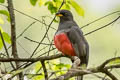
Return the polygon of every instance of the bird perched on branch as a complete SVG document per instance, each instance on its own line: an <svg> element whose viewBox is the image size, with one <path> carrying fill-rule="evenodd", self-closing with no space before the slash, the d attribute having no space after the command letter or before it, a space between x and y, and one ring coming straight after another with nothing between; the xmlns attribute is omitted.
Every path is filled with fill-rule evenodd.
<svg viewBox="0 0 120 80"><path fill-rule="evenodd" d="M54 43L57 49L63 53L64 55L73 56L77 56L80 60L80 64L78 65L82 68L81 66L84 65L86 65L87 67L89 55L89 46L84 36L83 37L83 33L79 27L76 23L73 18L73 16L71 12L67 10L60 10L60 12L59 10L57 14L56 12L56 16L59 16L60 17L60 21L58 29L56 33L55 34L54 39ZM77 80L83 80L83 76L79 76L78 75Z"/></svg>

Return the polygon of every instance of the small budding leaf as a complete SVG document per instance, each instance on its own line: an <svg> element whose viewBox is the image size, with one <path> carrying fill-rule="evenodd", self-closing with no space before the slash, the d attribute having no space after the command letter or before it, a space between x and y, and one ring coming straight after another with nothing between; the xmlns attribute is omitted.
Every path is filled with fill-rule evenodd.
<svg viewBox="0 0 120 80"><path fill-rule="evenodd" d="M35 6L38 0L30 0L31 5Z"/></svg>

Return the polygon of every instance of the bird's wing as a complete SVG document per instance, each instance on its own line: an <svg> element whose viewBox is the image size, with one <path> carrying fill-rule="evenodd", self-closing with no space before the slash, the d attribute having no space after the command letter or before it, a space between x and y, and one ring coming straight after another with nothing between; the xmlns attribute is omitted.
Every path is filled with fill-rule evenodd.
<svg viewBox="0 0 120 80"><path fill-rule="evenodd" d="M89 59L88 55L89 57L89 47L87 42L83 35L82 30L81 32L80 28L76 27L70 27L72 28L68 31L70 32L67 32L67 35L70 41L71 42L76 54L76 57L77 55L80 59L82 64L87 64L88 62L88 57Z"/></svg>

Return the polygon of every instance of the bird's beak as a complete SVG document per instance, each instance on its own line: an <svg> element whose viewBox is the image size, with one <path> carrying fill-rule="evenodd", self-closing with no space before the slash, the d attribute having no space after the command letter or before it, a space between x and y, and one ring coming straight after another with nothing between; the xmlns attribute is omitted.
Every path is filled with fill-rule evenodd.
<svg viewBox="0 0 120 80"><path fill-rule="evenodd" d="M56 12L56 16L60 17L63 16L62 14L58 12L57 14Z"/></svg>

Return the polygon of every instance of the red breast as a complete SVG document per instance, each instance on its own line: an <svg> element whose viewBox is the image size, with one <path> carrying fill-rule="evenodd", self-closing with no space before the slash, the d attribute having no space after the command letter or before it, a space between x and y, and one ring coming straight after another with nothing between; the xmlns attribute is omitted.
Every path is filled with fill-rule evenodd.
<svg viewBox="0 0 120 80"><path fill-rule="evenodd" d="M65 33L59 33L61 34L56 34L54 38L54 43L57 49L63 53L63 54L71 56L75 56L75 52L70 41Z"/></svg>

